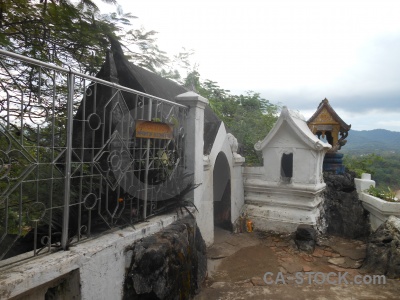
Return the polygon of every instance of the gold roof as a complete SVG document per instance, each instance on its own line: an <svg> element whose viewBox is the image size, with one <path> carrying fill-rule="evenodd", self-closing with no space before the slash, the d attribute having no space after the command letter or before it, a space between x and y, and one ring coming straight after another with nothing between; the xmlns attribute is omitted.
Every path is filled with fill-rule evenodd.
<svg viewBox="0 0 400 300"><path fill-rule="evenodd" d="M351 125L346 124L338 115L334 110L329 103L328 99L324 98L326 99L322 100L318 107L316 111L307 122L308 125L340 125L340 132L346 132L350 130L351 126Z"/></svg>

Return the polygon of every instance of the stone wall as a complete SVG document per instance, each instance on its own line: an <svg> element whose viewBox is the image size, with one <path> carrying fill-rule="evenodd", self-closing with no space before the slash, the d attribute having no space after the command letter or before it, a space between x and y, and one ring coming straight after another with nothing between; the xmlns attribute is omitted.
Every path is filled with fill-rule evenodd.
<svg viewBox="0 0 400 300"><path fill-rule="evenodd" d="M358 196L354 182L354 174L350 173L344 173L343 175L339 175L331 173L324 173L324 180L327 185L323 195L324 199L320 225L321 231L334 235L350 238L359 239L368 237L370 233L370 226L368 216L368 211L365 210Z"/></svg>
<svg viewBox="0 0 400 300"><path fill-rule="evenodd" d="M237 148L234 144L236 139L230 134L226 132L225 125L221 123L210 154L203 157L203 185L202 183L203 192L202 197L196 205L199 211L196 215L197 222L207 246L211 246L214 242L214 217L215 206L214 197L214 186L219 184L214 175L214 171L217 166L216 162L219 155L224 154L230 167L228 171L224 168L221 176L225 176L225 179L230 180L230 197L229 201L230 211L230 223L234 224L239 217L244 204L244 192L242 166L245 160L236 152Z"/></svg>
<svg viewBox="0 0 400 300"><path fill-rule="evenodd" d="M201 285L205 278L207 269L206 246L194 219L189 217L177 221L158 233L143 239L133 244L131 248L132 254L132 262L125 280L124 289L124 299L190 299L195 293L199 291Z"/></svg>
<svg viewBox="0 0 400 300"><path fill-rule="evenodd" d="M369 238L367 248L367 256L362 267L365 270L377 274L383 274L390 278L400 278L400 219L394 216L390 216Z"/></svg>

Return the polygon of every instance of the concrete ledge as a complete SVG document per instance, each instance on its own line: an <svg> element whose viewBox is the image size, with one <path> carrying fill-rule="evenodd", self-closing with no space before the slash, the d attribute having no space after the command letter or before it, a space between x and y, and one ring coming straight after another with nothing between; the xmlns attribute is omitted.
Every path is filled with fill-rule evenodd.
<svg viewBox="0 0 400 300"><path fill-rule="evenodd" d="M310 184L301 184L295 183L285 184L263 180L260 173L261 170L257 168L247 173L248 178L245 182L245 211L248 216L254 223L256 228L260 230L271 230L279 232L294 232L299 224L306 224L314 226L318 226L318 220L320 216L320 208L322 200L320 195L326 187L326 183Z"/></svg>
<svg viewBox="0 0 400 300"><path fill-rule="evenodd" d="M252 221L256 230L267 231L271 230L277 232L290 233L295 232L299 224L305 224L315 226L320 213L317 207L309 211L302 211L298 209L285 208L279 207L275 208L263 206L258 206L250 204L245 204L245 210L248 216Z"/></svg>
<svg viewBox="0 0 400 300"><path fill-rule="evenodd" d="M280 194L297 195L301 196L302 195L308 197L311 195L317 195L321 193L326 187L325 183L316 184L316 185L312 184L306 185L308 184L299 184L295 183L285 184L274 182L264 181L266 180L252 178L245 181L245 190L249 192L264 193Z"/></svg>
<svg viewBox="0 0 400 300"><path fill-rule="evenodd" d="M121 230L117 230L85 242L72 246L69 251L61 251L14 264L0 269L0 299L6 299L30 292L34 293L35 289L68 274L72 271L79 269L81 290L81 299L121 299L125 274L126 264L132 254L126 249L137 240L155 233L174 222L180 217L184 217L187 213L178 215L174 212L161 216L153 217L147 222L136 225L135 228L129 227ZM37 297L43 299L45 295L37 295Z"/></svg>
<svg viewBox="0 0 400 300"><path fill-rule="evenodd" d="M265 177L264 172L264 167L260 166L256 167L243 167L243 176L245 179L246 182L247 180L248 179L262 179Z"/></svg>
<svg viewBox="0 0 400 300"><path fill-rule="evenodd" d="M359 193L359 197L363 204L364 208L370 212L370 219L371 229L374 231L392 215L395 216L400 217L400 202L389 202L373 196L362 192Z"/></svg>
<svg viewBox="0 0 400 300"><path fill-rule="evenodd" d="M245 203L245 210L248 216L253 222L256 229L265 230L271 230L279 232L294 232L299 224L306 224L316 226L320 214L319 205L306 207L292 206L292 207L274 204L270 205L263 204L261 205L257 205L253 203ZM322 201L319 198L318 204Z"/></svg>
<svg viewBox="0 0 400 300"><path fill-rule="evenodd" d="M361 193L370 188L370 186L376 187L374 186L376 185L375 181L370 179L370 176L369 177L365 176L362 177L365 177L361 179L357 178L354 179L354 182L358 193ZM363 175L370 175L364 173Z"/></svg>

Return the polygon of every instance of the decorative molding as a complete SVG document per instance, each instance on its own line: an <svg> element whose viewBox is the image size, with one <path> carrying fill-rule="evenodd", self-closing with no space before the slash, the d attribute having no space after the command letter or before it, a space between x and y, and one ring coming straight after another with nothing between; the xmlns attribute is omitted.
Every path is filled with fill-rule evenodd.
<svg viewBox="0 0 400 300"><path fill-rule="evenodd" d="M258 141L254 146L255 150L257 151L261 151L262 150L261 146L262 148L262 141Z"/></svg>
<svg viewBox="0 0 400 300"><path fill-rule="evenodd" d="M339 124L332 116L325 107L322 110L313 121L314 125L315 123L324 124Z"/></svg>
<svg viewBox="0 0 400 300"><path fill-rule="evenodd" d="M318 195L324 191L326 186L326 183L310 184L299 184L295 183L289 184L284 184L277 182L273 182L267 181L257 178L247 178L245 185L245 190L249 192L262 193L280 194L285 195L295 195L303 197L308 197Z"/></svg>

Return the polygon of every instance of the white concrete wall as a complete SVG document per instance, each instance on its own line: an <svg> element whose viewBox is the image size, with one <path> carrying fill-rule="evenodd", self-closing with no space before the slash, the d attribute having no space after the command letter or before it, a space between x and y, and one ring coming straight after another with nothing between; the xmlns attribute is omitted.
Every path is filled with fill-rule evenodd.
<svg viewBox="0 0 400 300"><path fill-rule="evenodd" d="M203 224L201 231L204 240L207 246L213 245L214 239L214 214L213 191L213 174L210 161L209 156L204 156L204 165L203 169L204 175L204 182L203 180L204 189L203 198L199 208L198 206L199 212L196 217L198 222L202 219L201 221Z"/></svg>
<svg viewBox="0 0 400 300"><path fill-rule="evenodd" d="M262 152L265 171L265 175L264 179L269 182L281 182L281 163L283 154L293 153L293 172L291 182L299 184L319 184L323 182L322 170L323 160L326 151L332 147L329 144L321 142L309 129L305 120L300 114L289 110L285 107L283 107L281 114L272 129L264 139L255 144L255 149Z"/></svg>
<svg viewBox="0 0 400 300"><path fill-rule="evenodd" d="M148 223L137 224L135 229L131 227L121 230L117 230L89 241L72 246L69 251L61 251L48 255L42 256L10 266L0 267L0 299L8 299L14 297L21 299L43 299L48 287L52 287L64 278L71 281L69 285L79 290L70 291L65 299L73 299L73 295L78 299L97 300L122 299L123 287L126 270L131 262L132 254L129 248L134 242L142 238L160 231L164 228L183 216L174 212L166 215L151 218ZM3 266L7 264L7 260L1 262ZM71 276L78 273L80 276Z"/></svg>
<svg viewBox="0 0 400 300"><path fill-rule="evenodd" d="M204 194L200 213L198 217L203 221L197 220L203 223L202 234L205 241L208 246L214 243L214 220L213 183L214 179L213 176L214 168L217 157L220 152L224 153L229 164L231 181L231 222L235 223L244 205L244 192L242 170L242 165L244 162L244 158L233 153L227 132L223 123L221 123L210 154L203 159L204 163Z"/></svg>
<svg viewBox="0 0 400 300"><path fill-rule="evenodd" d="M204 143L204 111L205 107L208 103L208 100L201 96L193 92L187 92L176 97L176 102L188 106L189 110L187 120L185 136L185 153L187 172L194 174L194 183L200 185L193 191L192 195L188 195L191 199L198 210L196 214L197 224L205 240L208 240L209 230L209 217L207 214L209 211L209 207L204 201L206 188L203 169L204 169L203 153Z"/></svg>
<svg viewBox="0 0 400 300"><path fill-rule="evenodd" d="M121 299L126 270L130 265L132 253L128 248L137 240L157 232L177 220L176 212L152 218L149 223L138 224L133 228L119 230L73 246L69 251L61 251L48 255L40 257L2 268L8 261L2 261L0 265L0 298L20 297L22 299L43 299L45 294L49 287L53 287L64 280L69 280L69 286L73 287L68 295L83 299ZM190 92L177 97L177 101L190 107L186 134L187 160L188 170L194 173L194 181L201 184L193 193L193 200L199 212L195 213L197 222L206 244L210 245L214 242L213 201L213 174L215 162L218 155L221 151L226 155L229 165L231 181L231 220L233 224L239 216L244 204L244 192L242 172L242 165L245 159L234 152L223 123L220 127L211 152L207 157L203 157L204 106L208 100Z"/></svg>
<svg viewBox="0 0 400 300"><path fill-rule="evenodd" d="M128 248L137 240L157 232L177 220L176 212L152 218L149 223L138 224L133 228L119 230L73 246L69 251L61 251L2 268L8 261L2 261L0 265L0 299L15 297L22 299L43 299L47 290L66 280L71 290L66 298L97 299L121 299L126 270L131 262L132 252ZM218 153L223 152L227 158L230 171L232 200L231 205L231 219L233 224L238 217L244 203L244 193L242 171L243 158L234 152L223 123L220 127L211 152L207 157L203 157L204 108L207 102L204 98L192 92L188 92L177 97L177 102L190 106L186 135L187 166L189 172L193 172L195 183L201 184L192 195L194 203L199 211L196 215L197 223L207 245L211 245L214 240L213 170Z"/></svg>
<svg viewBox="0 0 400 300"><path fill-rule="evenodd" d="M242 166L244 161L235 159L231 171L231 198L232 196L231 203L231 217L232 225L236 223L241 213L244 209L244 189L243 168Z"/></svg>
<svg viewBox="0 0 400 300"><path fill-rule="evenodd" d="M264 166L255 168L244 168L245 210L249 218L253 221L255 228L263 230L271 230L283 232L294 232L299 224L308 224L318 227L322 200L321 195L326 186L323 181L322 168L324 155L331 145L323 143L316 138L309 129L304 118L284 107L274 127L263 140L256 143L255 149L262 151ZM283 180L281 173L283 154L293 154L292 178Z"/></svg>
<svg viewBox="0 0 400 300"><path fill-rule="evenodd" d="M325 187L325 183L313 184L298 184L294 183L288 184L284 184L277 182L265 181L265 171L264 167L245 167L244 170L245 211L254 224L255 229L264 230L271 230L279 232L294 232L299 224L307 224L317 226L320 215L320 206L322 202L321 194Z"/></svg>
<svg viewBox="0 0 400 300"><path fill-rule="evenodd" d="M293 173L292 182L310 184L315 184L321 181L322 171L322 165L324 153L320 151L316 151L305 147L304 143L301 145L296 145L292 142L290 146L282 146L281 148L269 145L262 150L265 169L265 180L275 182L279 182L281 178L281 160L283 154L293 153Z"/></svg>
<svg viewBox="0 0 400 300"><path fill-rule="evenodd" d="M375 181L371 180L371 175L364 173L361 179L355 177L355 184L359 197L362 202L364 208L369 211L369 218L372 231L374 231L392 215L395 216L400 217L400 202L389 202L379 198L370 195L365 192L371 185L375 188Z"/></svg>

